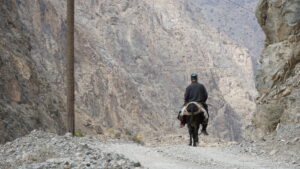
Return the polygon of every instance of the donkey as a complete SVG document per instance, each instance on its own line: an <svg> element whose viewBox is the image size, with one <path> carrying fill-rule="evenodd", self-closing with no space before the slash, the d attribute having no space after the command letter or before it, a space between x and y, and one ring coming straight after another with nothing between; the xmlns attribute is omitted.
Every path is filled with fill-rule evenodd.
<svg viewBox="0 0 300 169"><path fill-rule="evenodd" d="M206 118L207 120L208 118L208 114L203 105L196 102L191 102L182 109L180 114L181 116L186 115L186 120L190 137L190 140L189 145L192 146L196 147L199 141L198 135L200 124L202 124Z"/></svg>

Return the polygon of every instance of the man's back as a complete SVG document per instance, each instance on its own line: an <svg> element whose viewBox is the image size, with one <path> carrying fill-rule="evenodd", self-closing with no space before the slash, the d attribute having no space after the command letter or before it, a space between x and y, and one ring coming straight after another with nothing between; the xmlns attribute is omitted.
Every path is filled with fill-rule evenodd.
<svg viewBox="0 0 300 169"><path fill-rule="evenodd" d="M203 116L202 123L201 121L202 127L201 133L205 134L203 135L208 135L207 131L206 131L208 123L209 116L208 111L208 107L206 103L206 102L208 95L206 90L203 84L199 83L198 84L198 79L197 74L192 74L191 77L191 81L192 83L186 88L184 102L185 100L185 105L189 103L190 102L197 102L201 103L204 107L206 111L208 116ZM181 117L179 115L178 118L181 122L181 127L183 127L185 125L186 121L186 117L185 115ZM188 112L194 112L197 110L194 108L190 108L192 109ZM194 105L196 104L191 104ZM197 135L198 137L198 134Z"/></svg>
<svg viewBox="0 0 300 169"><path fill-rule="evenodd" d="M204 103L206 102L208 95L207 97L207 92L203 84L201 84L197 82L193 82L186 88L185 97L185 104L193 101L197 102Z"/></svg>

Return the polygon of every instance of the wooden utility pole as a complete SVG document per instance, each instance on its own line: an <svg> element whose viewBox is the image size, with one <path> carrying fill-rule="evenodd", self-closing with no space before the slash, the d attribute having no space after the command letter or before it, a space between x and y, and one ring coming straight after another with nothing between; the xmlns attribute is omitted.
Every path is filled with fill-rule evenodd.
<svg viewBox="0 0 300 169"><path fill-rule="evenodd" d="M74 0L67 0L67 50L67 56L66 61L67 59L67 102L68 122L68 132L72 133L73 137L75 133L75 121L74 104L75 100L74 79L74 30L74 9L75 7Z"/></svg>

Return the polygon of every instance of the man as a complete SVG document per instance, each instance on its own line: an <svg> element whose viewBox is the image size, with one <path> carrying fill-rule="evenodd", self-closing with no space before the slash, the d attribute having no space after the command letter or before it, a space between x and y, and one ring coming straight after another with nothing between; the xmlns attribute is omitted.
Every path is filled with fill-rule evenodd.
<svg viewBox="0 0 300 169"><path fill-rule="evenodd" d="M191 102L197 102L202 104L207 112L208 114L208 107L206 103L208 96L206 89L204 85L200 83L198 83L198 79L197 74L192 74L191 77L191 83L186 89L185 95L184 98L184 105L186 105ZM207 131L208 119L203 117L203 121L201 122L202 126L201 134L202 132L204 135L208 135ZM183 116L183 117L181 120L181 127L183 127L185 125L186 121L185 116Z"/></svg>

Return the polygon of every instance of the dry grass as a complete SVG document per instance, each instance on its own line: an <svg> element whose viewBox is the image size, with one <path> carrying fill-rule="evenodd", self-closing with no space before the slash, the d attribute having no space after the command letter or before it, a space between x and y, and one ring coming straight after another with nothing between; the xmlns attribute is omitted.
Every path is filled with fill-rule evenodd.
<svg viewBox="0 0 300 169"><path fill-rule="evenodd" d="M78 137L84 137L85 135L82 131L78 130L75 131L75 136Z"/></svg>
<svg viewBox="0 0 300 169"><path fill-rule="evenodd" d="M127 128L125 133L128 139L136 143L143 145L145 145L144 140L143 142L143 137L139 135L134 133L134 131L128 129Z"/></svg>
<svg viewBox="0 0 300 169"><path fill-rule="evenodd" d="M267 133L271 132L275 130L279 122L280 124L280 119L284 111L284 107L282 107L282 105L275 103L271 103L269 104L259 105L258 110L260 110L255 116L254 121L255 127L258 128L262 129L263 131Z"/></svg>

